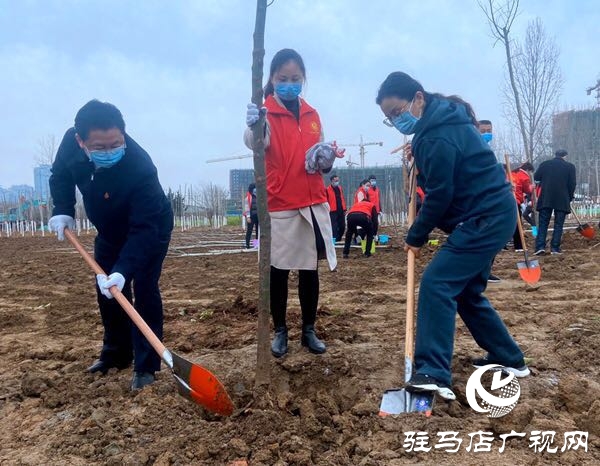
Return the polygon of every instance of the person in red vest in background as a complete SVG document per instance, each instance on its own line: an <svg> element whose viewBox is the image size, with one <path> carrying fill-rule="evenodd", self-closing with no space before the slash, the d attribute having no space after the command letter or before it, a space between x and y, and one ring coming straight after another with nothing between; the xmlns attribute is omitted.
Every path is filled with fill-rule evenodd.
<svg viewBox="0 0 600 466"><path fill-rule="evenodd" d="M363 200L370 200L369 197L369 193L371 186L370 182L365 179L361 181L359 186L354 195L353 202L354 204Z"/></svg>
<svg viewBox="0 0 600 466"><path fill-rule="evenodd" d="M254 228L256 239L258 239L258 215L256 199L256 188L255 183L251 183L248 188L246 195L245 206L246 227L245 245L248 250L250 247L250 241L252 234Z"/></svg>
<svg viewBox="0 0 600 466"><path fill-rule="evenodd" d="M381 213L382 209L381 208L381 203L380 194L382 190L378 189L376 176L373 174L368 177L370 185L369 194L369 199L375 206L377 211L378 217ZM378 225L374 232L374 236L377 241Z"/></svg>
<svg viewBox="0 0 600 466"><path fill-rule="evenodd" d="M366 248L364 254L365 257L370 257L374 233L378 225L378 216L376 206L371 202L367 200L363 200L354 204L348 213L347 220L347 229L343 252L343 258L348 258L352 236L357 233L359 226L362 230L362 235L366 234Z"/></svg>
<svg viewBox="0 0 600 466"><path fill-rule="evenodd" d="M340 184L339 176L335 175L331 175L330 179L331 183L326 190L327 198L330 208L330 214L333 236L336 242L341 241L345 231L345 223L346 203L342 186Z"/></svg>
<svg viewBox="0 0 600 466"><path fill-rule="evenodd" d="M511 176L514 186L514 194L516 199L518 215L521 215L522 211L521 206L527 202L525 196L531 194L532 190L531 180L528 171L533 171L533 166L528 162L526 162L511 171ZM519 232L518 225L514 233L513 238L514 248L516 252L520 252L523 250L523 246Z"/></svg>

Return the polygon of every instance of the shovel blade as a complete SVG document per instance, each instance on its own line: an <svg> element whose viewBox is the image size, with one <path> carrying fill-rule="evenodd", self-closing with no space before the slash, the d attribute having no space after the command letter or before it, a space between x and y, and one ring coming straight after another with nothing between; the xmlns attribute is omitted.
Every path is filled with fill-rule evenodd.
<svg viewBox="0 0 600 466"><path fill-rule="evenodd" d="M593 227L586 223L581 225L577 227L577 231L583 236L588 239L593 239L595 234Z"/></svg>
<svg viewBox="0 0 600 466"><path fill-rule="evenodd" d="M529 261L518 262L517 264L519 273L522 279L527 283L532 285L536 283L540 280L541 276L541 268L539 262L536 260L527 260Z"/></svg>
<svg viewBox="0 0 600 466"><path fill-rule="evenodd" d="M233 413L234 406L225 388L215 375L203 367L192 363L172 352L173 362L173 374L177 382L178 390L181 395L201 405L208 410L221 415L228 416Z"/></svg>
<svg viewBox="0 0 600 466"><path fill-rule="evenodd" d="M435 393L431 392L412 393L408 392L404 389L392 389L384 392L380 406L379 417L385 417L391 415L398 415L404 413L411 413L415 412L424 414L428 417L430 416L433 408Z"/></svg>

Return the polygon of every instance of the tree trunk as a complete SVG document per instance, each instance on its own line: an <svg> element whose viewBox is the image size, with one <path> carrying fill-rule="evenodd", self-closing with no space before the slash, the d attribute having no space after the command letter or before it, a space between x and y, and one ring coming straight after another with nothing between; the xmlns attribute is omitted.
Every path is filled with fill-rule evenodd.
<svg viewBox="0 0 600 466"><path fill-rule="evenodd" d="M520 103L520 99L514 73L514 69L512 59L512 55L510 47L509 30L504 27L502 41L504 43L510 82L515 101L515 105L524 147L526 154L527 161L533 164L533 155L531 152L524 121L522 108Z"/></svg>
<svg viewBox="0 0 600 466"><path fill-rule="evenodd" d="M254 169L257 194L257 206L259 221L259 291L257 341L257 363L255 383L256 388L270 384L270 346L269 342L270 308L270 263L271 241L271 226L267 206L266 176L265 169L264 127L265 121L262 116L258 123L253 126L254 148ZM254 36L254 43L252 69L252 102L260 108L263 104L263 94L262 83L263 79L264 41L264 34L266 18L267 0L257 0L257 5Z"/></svg>

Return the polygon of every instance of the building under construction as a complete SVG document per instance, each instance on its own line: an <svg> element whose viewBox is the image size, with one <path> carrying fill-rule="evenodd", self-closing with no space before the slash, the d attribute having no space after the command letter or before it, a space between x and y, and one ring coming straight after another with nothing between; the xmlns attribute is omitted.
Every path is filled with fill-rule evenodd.
<svg viewBox="0 0 600 466"><path fill-rule="evenodd" d="M568 151L568 160L576 166L577 180L577 194L583 198L597 198L600 194L600 108L594 109L562 112L554 115L552 129L552 146L554 150L564 149Z"/></svg>

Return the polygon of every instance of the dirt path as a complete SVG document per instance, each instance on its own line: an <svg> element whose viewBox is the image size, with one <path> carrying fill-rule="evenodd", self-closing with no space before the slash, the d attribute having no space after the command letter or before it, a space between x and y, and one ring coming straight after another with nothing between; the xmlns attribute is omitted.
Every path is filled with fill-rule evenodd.
<svg viewBox="0 0 600 466"><path fill-rule="evenodd" d="M405 255L393 244L366 261L355 252L334 274L321 269L321 296L318 331L329 346L326 354L316 357L301 349L299 342L300 313L296 289L297 277L292 273L289 299L290 355L272 362L273 387L260 403L252 402L257 284L255 252L209 256L181 256L182 252L203 253L211 248L183 248L167 257L161 283L165 307L165 341L168 347L210 368L225 382L239 410L234 418L222 419L211 415L177 395L171 377L164 371L155 385L135 394L129 393L130 371L112 372L106 377L86 375L85 368L97 357L102 334L95 298L93 277L77 254L52 238L0 238L0 413L3 428L0 432L0 464L207 464L227 464L236 459L248 458L251 464L393 465L409 463L430 464L600 464L600 392L598 355L600 351L600 247L593 248L575 233L566 234L563 257L542 257L543 277L539 285L530 289L517 278L515 252L502 252L493 270L504 282L490 286L487 293L532 361L533 376L521 381L522 396L512 414L493 422L469 408L463 390L472 370L468 358L480 353L464 326L458 322L453 369L458 402L437 404L432 417L413 415L382 419L376 415L383 390L399 385L402 378L403 319L405 300ZM197 246L200 240L241 240L241 235L190 231L175 234L173 246ZM589 431L588 450L560 452L566 431ZM407 431L428 431L430 452L409 452L403 447ZM553 445L559 452L534 452L529 437L535 431L556 431ZM487 430L495 435L490 452L467 451L470 433ZM456 431L463 441L457 454L433 448L443 431ZM528 435L508 441L504 453L497 452L503 443L499 436L514 430ZM91 248L92 237L82 239ZM432 249L418 265L423 266Z"/></svg>

